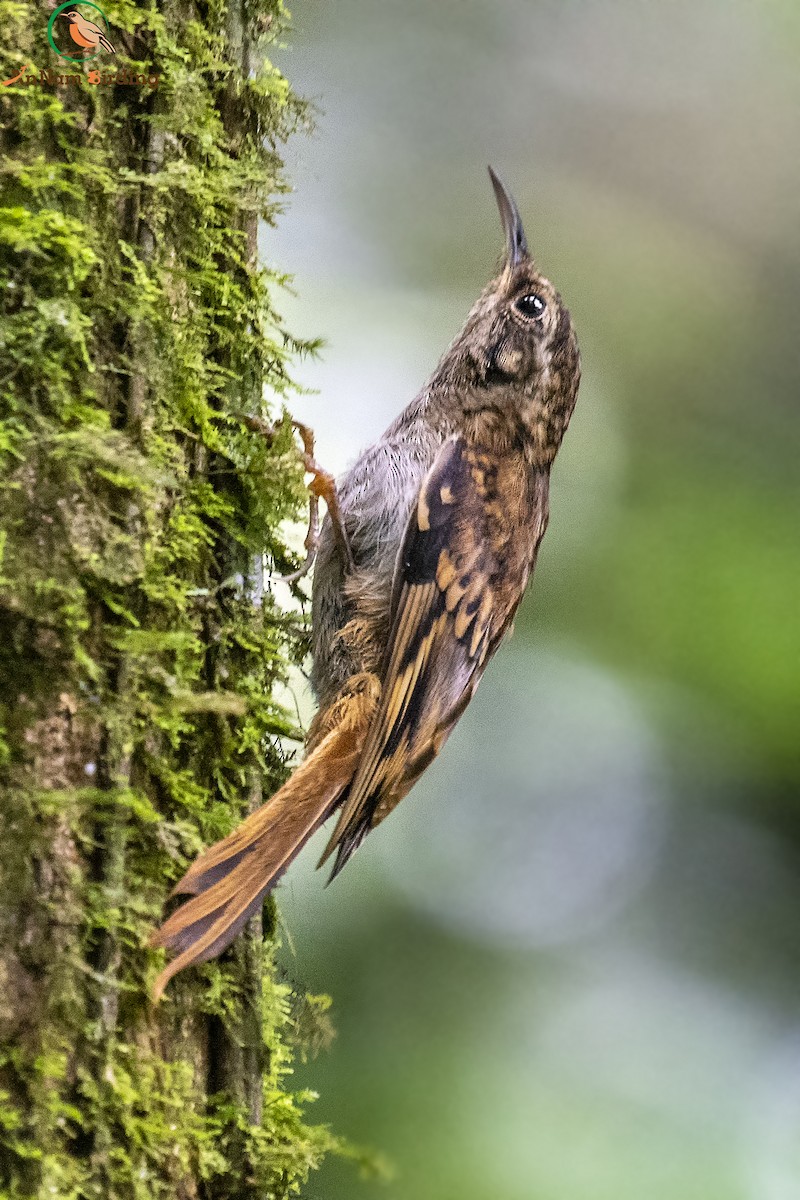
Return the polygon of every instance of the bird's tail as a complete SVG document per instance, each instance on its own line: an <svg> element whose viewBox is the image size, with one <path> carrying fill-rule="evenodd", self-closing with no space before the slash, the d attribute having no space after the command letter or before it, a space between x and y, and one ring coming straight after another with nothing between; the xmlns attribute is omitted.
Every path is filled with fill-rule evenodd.
<svg viewBox="0 0 800 1200"><path fill-rule="evenodd" d="M109 40L105 35L101 35L98 40L101 46L108 52L112 54L116 54L116 50Z"/></svg>
<svg viewBox="0 0 800 1200"><path fill-rule="evenodd" d="M176 910L152 936L150 945L163 947L175 955L155 981L153 996L157 1001L171 977L188 965L206 961L220 954L240 931L310 837L333 810L353 776L366 732L366 723L360 721L337 726L320 741L285 784L269 801L248 817L230 835L199 856L175 888L174 893L188 893L193 897Z"/></svg>

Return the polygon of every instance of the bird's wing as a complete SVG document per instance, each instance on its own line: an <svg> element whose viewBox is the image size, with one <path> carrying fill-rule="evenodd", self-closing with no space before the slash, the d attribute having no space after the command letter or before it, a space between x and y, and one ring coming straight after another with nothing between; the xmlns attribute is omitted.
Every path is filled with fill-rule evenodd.
<svg viewBox="0 0 800 1200"><path fill-rule="evenodd" d="M336 848L335 876L369 830L387 815L435 757L472 696L486 664L509 625L526 583L539 533L526 528L522 482L509 497L498 484L498 465L458 437L446 441L423 483L407 527L396 570L392 607L392 628L383 669L381 702L370 727L357 771L322 861Z"/></svg>

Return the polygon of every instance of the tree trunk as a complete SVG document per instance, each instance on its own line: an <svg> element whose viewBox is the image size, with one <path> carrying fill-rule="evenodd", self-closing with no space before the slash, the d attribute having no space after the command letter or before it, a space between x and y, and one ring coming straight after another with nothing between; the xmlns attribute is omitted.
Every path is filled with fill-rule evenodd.
<svg viewBox="0 0 800 1200"><path fill-rule="evenodd" d="M279 738L296 731L272 692L303 648L302 631L257 579L263 553L287 566L278 524L301 511L304 484L287 423L271 445L245 429L237 414L262 412L266 394L285 394L287 356L298 348L282 330L270 298L277 281L255 259L258 221L274 217L271 196L284 188L276 146L304 117L303 107L262 53L282 19L278 0L162 0L137 8L119 3L105 10L115 51L83 64L57 64L40 6L4 0L3 80L30 64L18 83L0 90L3 189L0 231L0 765L4 833L0 841L0 1187L11 1198L284 1197L336 1142L327 1131L304 1126L300 1099L281 1089L296 1040L296 1000L276 974L273 939L258 918L224 959L176 979L157 1012L147 998L160 958L145 947L173 883L199 848L219 837L285 777ZM53 71L75 74L73 83L59 83Z"/></svg>

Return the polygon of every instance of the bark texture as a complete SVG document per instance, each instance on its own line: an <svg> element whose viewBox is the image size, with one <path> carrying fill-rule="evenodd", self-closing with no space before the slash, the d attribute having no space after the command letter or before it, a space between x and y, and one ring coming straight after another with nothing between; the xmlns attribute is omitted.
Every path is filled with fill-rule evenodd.
<svg viewBox="0 0 800 1200"><path fill-rule="evenodd" d="M237 413L265 413L287 390L287 357L298 350L272 307L277 277L256 262L257 224L274 219L274 195L285 189L277 147L306 114L266 55L284 16L275 0L160 0L135 6L118 0L104 8L116 54L84 64L61 64L47 42L47 11L32 3L0 0L4 34L0 78L10 79L29 63L18 84L0 89L0 305L0 804L0 1193L13 1199L36 1198L282 1197L296 1194L308 1172L337 1141L326 1131L304 1125L303 1100L285 1087L301 1024L318 1038L324 1030L324 1000L295 996L276 971L274 941L258 920L223 961L186 974L155 1013L146 998L160 958L145 947L172 884L201 845L217 839L286 775L279 740L294 729L273 693L291 660L302 656L302 631L260 585L252 564L265 552L288 567L278 525L300 511L304 484L287 422L271 446L244 428Z"/></svg>

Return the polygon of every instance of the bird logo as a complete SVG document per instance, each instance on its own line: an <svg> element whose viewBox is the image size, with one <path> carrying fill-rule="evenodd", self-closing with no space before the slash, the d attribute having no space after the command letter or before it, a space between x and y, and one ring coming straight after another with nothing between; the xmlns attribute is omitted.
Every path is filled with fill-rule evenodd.
<svg viewBox="0 0 800 1200"><path fill-rule="evenodd" d="M74 62L82 62L103 51L114 55L116 51L108 35L109 25L104 13L97 5L87 0L68 0L54 11L48 23L48 40L53 50L61 57ZM76 48L83 53L75 54ZM62 44L57 44L56 37Z"/></svg>
<svg viewBox="0 0 800 1200"><path fill-rule="evenodd" d="M87 49L96 49L98 45L110 53L116 53L115 49L98 24L88 20L75 10L63 14L64 19L70 23L69 34L73 41L80 47Z"/></svg>

